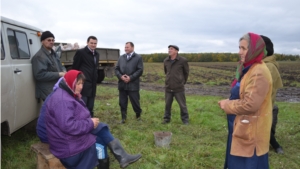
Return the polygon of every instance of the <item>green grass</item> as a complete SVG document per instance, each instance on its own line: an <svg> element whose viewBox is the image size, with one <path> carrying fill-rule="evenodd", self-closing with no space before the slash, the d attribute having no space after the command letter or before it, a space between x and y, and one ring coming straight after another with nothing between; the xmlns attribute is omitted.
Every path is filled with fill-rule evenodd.
<svg viewBox="0 0 300 169"><path fill-rule="evenodd" d="M164 93L141 90L141 106L143 110L142 121L136 121L135 116L130 103L128 109L128 118L125 125L118 124L121 119L118 102L118 91L116 88L106 87L99 85L95 107L96 116L100 117L100 121L109 124L112 134L119 139L126 150L130 153L141 153L143 156L139 161L129 166L128 169L218 169L223 167L226 146L227 132L226 114L218 108L217 101L222 98L218 97L193 95L187 95L187 103L190 116L190 125L187 126L183 125L180 119L180 109L175 99L172 108L172 122L166 125L161 124L164 111ZM300 121L300 113L299 111L300 103L287 103L279 102L279 122L277 128L277 138L285 150L285 155L278 155L271 149L269 154L270 156L269 160L271 169L294 169L299 168L300 164ZM29 169L36 168L36 163L35 154L30 151L30 145L39 141L34 130L27 127L19 130L10 137L6 136L2 136L2 156L1 160L2 168L9 169ZM173 133L170 148L155 147L153 131L170 131ZM120 166L110 153L111 162L110 169L116 169Z"/></svg>

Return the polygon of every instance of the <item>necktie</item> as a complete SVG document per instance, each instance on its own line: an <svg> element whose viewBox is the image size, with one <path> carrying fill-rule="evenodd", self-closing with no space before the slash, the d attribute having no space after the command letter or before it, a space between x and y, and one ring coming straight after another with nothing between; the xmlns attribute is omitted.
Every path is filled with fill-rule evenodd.
<svg viewBox="0 0 300 169"><path fill-rule="evenodd" d="M127 56L127 60L129 60L131 56L130 55L129 53Z"/></svg>
<svg viewBox="0 0 300 169"><path fill-rule="evenodd" d="M94 57L94 62L96 65L96 58L94 52L94 50L91 51Z"/></svg>

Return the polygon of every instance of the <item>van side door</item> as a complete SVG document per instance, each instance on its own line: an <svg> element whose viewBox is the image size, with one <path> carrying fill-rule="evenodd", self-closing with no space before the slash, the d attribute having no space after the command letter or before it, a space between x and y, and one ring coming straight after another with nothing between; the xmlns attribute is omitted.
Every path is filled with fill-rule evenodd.
<svg viewBox="0 0 300 169"><path fill-rule="evenodd" d="M15 114L13 125L10 124L10 132L13 132L38 117L39 113L39 105L35 97L35 84L32 71L31 59L33 55L37 52L37 48L34 52L31 46L34 43L36 46L37 44L36 40L39 38L32 39L28 38L34 36L31 34L36 34L36 32L31 30L20 27L13 25L8 24L4 24L2 28L6 34L3 38L7 39L9 46L9 50L7 51L10 55L12 69L10 75L12 76L14 88L14 93L15 109L10 112Z"/></svg>
<svg viewBox="0 0 300 169"><path fill-rule="evenodd" d="M1 21L1 124L4 122L7 125L1 125L2 128L1 130L1 134L5 134L8 135L10 134L9 127L8 127L10 123L12 124L14 123L15 115L15 109L16 105L14 97L15 95L15 90L13 74L13 69L11 65L11 58L9 54L8 53L8 45L7 38L2 38L6 36L3 35L4 30L3 28L3 24ZM2 131L4 132L6 133L2 133Z"/></svg>

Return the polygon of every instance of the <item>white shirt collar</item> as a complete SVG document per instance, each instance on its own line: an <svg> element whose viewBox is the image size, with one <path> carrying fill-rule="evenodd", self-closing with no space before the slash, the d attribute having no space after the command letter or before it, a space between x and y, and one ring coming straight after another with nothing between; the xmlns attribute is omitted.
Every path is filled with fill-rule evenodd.
<svg viewBox="0 0 300 169"><path fill-rule="evenodd" d="M130 54L130 57L133 55L134 51L128 54ZM128 55L127 52L126 55Z"/></svg>
<svg viewBox="0 0 300 169"><path fill-rule="evenodd" d="M90 51L94 53L94 50L91 49L87 46Z"/></svg>

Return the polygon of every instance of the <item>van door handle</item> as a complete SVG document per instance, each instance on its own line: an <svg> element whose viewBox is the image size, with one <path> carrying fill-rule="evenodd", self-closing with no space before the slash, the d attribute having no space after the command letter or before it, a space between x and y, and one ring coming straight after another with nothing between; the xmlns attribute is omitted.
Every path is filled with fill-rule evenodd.
<svg viewBox="0 0 300 169"><path fill-rule="evenodd" d="M16 74L22 72L22 70L20 70L17 68L18 69L14 70L15 75Z"/></svg>

